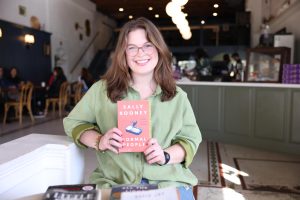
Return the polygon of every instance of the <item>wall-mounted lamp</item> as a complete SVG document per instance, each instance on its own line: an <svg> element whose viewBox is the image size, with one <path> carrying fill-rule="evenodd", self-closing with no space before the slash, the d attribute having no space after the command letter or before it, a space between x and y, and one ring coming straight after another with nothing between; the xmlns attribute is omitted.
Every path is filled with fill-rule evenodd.
<svg viewBox="0 0 300 200"><path fill-rule="evenodd" d="M2 29L0 27L0 39L2 36Z"/></svg>
<svg viewBox="0 0 300 200"><path fill-rule="evenodd" d="M29 34L25 34L24 40L26 48L29 48L30 46L30 45L34 44L35 40L34 36Z"/></svg>
<svg viewBox="0 0 300 200"><path fill-rule="evenodd" d="M25 38L24 40L26 44L33 44L35 41L35 39L33 35L27 34L26 33Z"/></svg>

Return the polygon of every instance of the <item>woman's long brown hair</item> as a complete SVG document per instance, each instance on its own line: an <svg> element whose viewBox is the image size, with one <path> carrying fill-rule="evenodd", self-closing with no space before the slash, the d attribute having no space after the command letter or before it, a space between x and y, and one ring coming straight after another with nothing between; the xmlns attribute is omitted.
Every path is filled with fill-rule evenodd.
<svg viewBox="0 0 300 200"><path fill-rule="evenodd" d="M131 72L129 67L127 64L126 59L127 37L130 32L139 29L144 29L146 33L147 38L156 48L158 52L158 61L157 65L154 70L154 79L158 85L160 85L162 90L161 101L167 101L172 99L176 94L176 85L172 74L171 61L172 57L170 52L160 32L157 28L152 22L145 18L141 17L130 21L125 24L122 29L121 29L111 65L106 73L101 78L106 81L107 87L107 95L109 99L113 102L115 102L122 99L127 93L131 79Z"/></svg>

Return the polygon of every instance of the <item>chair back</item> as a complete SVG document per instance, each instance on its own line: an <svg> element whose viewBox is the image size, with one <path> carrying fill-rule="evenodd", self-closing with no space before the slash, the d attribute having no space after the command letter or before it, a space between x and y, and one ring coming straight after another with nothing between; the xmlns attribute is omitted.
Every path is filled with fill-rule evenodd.
<svg viewBox="0 0 300 200"><path fill-rule="evenodd" d="M62 105L66 105L68 101L68 89L69 83L66 81L62 83L60 87L59 96L59 101Z"/></svg>
<svg viewBox="0 0 300 200"><path fill-rule="evenodd" d="M74 87L74 102L77 103L78 103L82 96L82 92L83 84L79 82L75 84Z"/></svg>
<svg viewBox="0 0 300 200"><path fill-rule="evenodd" d="M32 96L33 90L33 84L30 82L25 83L27 84L22 84L20 93L19 102L21 106L26 105L32 104L31 103Z"/></svg>

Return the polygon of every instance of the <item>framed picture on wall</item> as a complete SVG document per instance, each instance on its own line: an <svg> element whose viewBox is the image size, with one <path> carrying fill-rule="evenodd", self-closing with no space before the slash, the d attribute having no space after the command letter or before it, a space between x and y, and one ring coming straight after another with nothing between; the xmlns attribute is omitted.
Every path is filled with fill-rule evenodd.
<svg viewBox="0 0 300 200"><path fill-rule="evenodd" d="M247 50L247 62L245 76L247 82L272 82L277 83L281 82L282 78L282 74L283 64L289 63L290 59L290 48L284 47L265 47L261 48L252 48Z"/></svg>
<svg viewBox="0 0 300 200"><path fill-rule="evenodd" d="M21 5L18 6L19 10L19 15L24 16L26 16L26 7Z"/></svg>

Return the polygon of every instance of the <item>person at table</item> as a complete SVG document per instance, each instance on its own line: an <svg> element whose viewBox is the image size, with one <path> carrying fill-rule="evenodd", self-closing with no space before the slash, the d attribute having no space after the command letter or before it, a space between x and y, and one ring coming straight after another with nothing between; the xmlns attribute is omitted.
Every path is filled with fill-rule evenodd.
<svg viewBox="0 0 300 200"><path fill-rule="evenodd" d="M81 73L79 77L78 76L78 81L80 84L81 82L83 86L82 91L84 93L93 85L94 81L94 80L91 74L88 70L87 68L82 68L81 71Z"/></svg>
<svg viewBox="0 0 300 200"><path fill-rule="evenodd" d="M232 59L231 66L231 73L232 73L235 80L237 81L241 81L243 75L242 75L244 68L243 70L243 65L240 57L238 53L237 54L236 52L231 55Z"/></svg>
<svg viewBox="0 0 300 200"><path fill-rule="evenodd" d="M24 84L24 81L20 78L18 69L16 67L12 67L9 72L9 76L7 80L8 84L8 90L7 95L9 100L18 100L19 96L19 89L20 89L22 84Z"/></svg>
<svg viewBox="0 0 300 200"><path fill-rule="evenodd" d="M209 57L205 50L201 48L197 48L195 51L196 61L196 69L199 75L203 76L207 76L212 75L212 69Z"/></svg>
<svg viewBox="0 0 300 200"><path fill-rule="evenodd" d="M99 163L97 169L91 174L90 181L102 188L107 188L121 184L136 184L145 183L156 184L160 187L166 187L173 186L178 188L182 200L193 200L192 186L197 184L197 177L188 169L202 139L192 108L185 92L176 85L172 73L171 62L172 56L157 27L150 21L144 18L137 18L126 23L120 32L112 64L104 76L92 86L80 101L63 121L66 134L74 139L75 143L79 146L85 148L89 147L94 149ZM117 100L141 100L150 101L151 109L151 126L152 138L148 141L146 150L141 153L119 153L119 149L123 147L122 138L122 133L117 127Z"/></svg>
<svg viewBox="0 0 300 200"><path fill-rule="evenodd" d="M231 62L229 54L223 54L223 61L226 67L227 73L228 75L228 71L232 70L231 69Z"/></svg>
<svg viewBox="0 0 300 200"><path fill-rule="evenodd" d="M60 87L63 82L67 81L66 77L62 68L60 67L55 67L53 71L53 73L48 82L49 85L48 85L46 89L47 91L46 97L51 98L55 98L59 96Z"/></svg>
<svg viewBox="0 0 300 200"><path fill-rule="evenodd" d="M19 88L22 82L23 83L25 82L20 78L18 69L16 67L12 67L10 70L8 80L7 78L9 87L12 87Z"/></svg>

